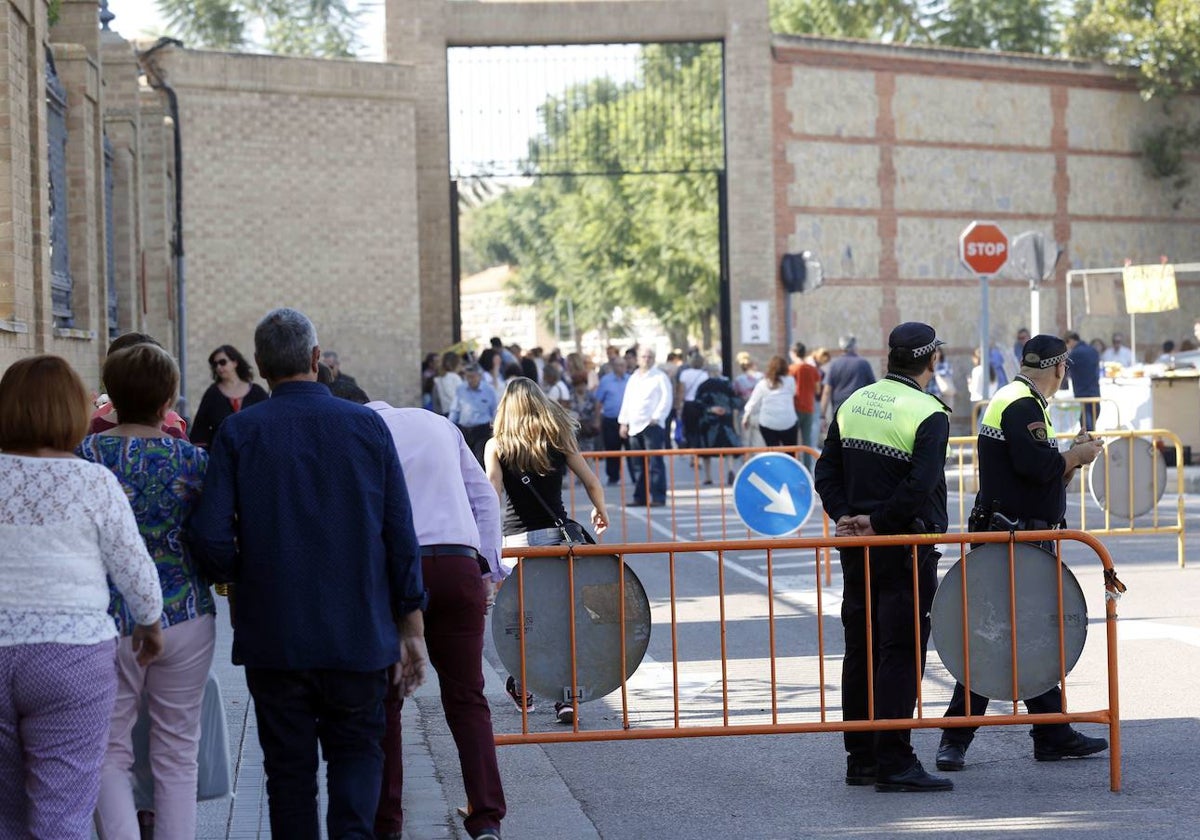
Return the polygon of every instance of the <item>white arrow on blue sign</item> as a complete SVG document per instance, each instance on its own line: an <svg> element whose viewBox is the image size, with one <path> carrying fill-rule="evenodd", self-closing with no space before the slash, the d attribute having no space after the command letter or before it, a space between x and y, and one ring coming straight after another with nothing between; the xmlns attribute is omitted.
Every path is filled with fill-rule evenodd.
<svg viewBox="0 0 1200 840"><path fill-rule="evenodd" d="M793 457L780 453L764 453L751 458L739 471L733 485L733 495L736 512L749 529L763 536L776 537L790 534L803 526L811 513L814 502L814 486L812 477L806 468Z"/></svg>

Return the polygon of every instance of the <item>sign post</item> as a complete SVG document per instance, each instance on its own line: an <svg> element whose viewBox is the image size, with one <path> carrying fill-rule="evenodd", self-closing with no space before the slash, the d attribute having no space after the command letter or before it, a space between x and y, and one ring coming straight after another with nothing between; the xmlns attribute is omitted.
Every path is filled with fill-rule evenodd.
<svg viewBox="0 0 1200 840"><path fill-rule="evenodd" d="M975 220L966 227L959 238L959 254L961 263L981 278L980 354L983 386L985 394L990 380L989 293L989 279L1003 267L1008 257L1008 238L995 222Z"/></svg>

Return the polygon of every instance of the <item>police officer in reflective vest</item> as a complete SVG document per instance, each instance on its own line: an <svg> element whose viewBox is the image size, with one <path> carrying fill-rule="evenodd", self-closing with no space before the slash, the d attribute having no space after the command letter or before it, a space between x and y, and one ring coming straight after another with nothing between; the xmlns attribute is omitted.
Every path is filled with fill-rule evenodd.
<svg viewBox="0 0 1200 840"><path fill-rule="evenodd" d="M942 533L947 527L947 495L945 469L949 431L949 408L923 390L934 373L935 349L942 344L929 324L910 322L898 326L890 333L887 377L856 391L839 407L815 470L816 486L827 514L837 523L837 535ZM844 581L842 613L845 641L842 684L844 720L868 720L868 620L871 625L874 719L911 719L916 701L918 676L915 666L913 547L874 548L870 553L870 593L866 587L863 547L839 549ZM912 752L909 729L845 733L847 756L846 784L875 786L878 791L932 791L953 789L951 781L928 774ZM936 584L938 553L932 546L917 546L920 619L920 661L923 668L930 629L929 612Z"/></svg>
<svg viewBox="0 0 1200 840"><path fill-rule="evenodd" d="M1037 335L1024 344L1019 375L995 393L985 411L977 441L977 452L980 489L969 522L970 531L1056 529L1065 524L1066 487L1079 467L1092 462L1102 450L1102 442L1081 431L1067 451L1059 451L1048 408L1048 398L1058 390L1070 365L1066 342L1054 336ZM1066 724L1033 725L1034 759L1051 761L1094 754L1107 748L1106 739L1085 736ZM945 728L936 757L937 768L944 771L963 770L966 751L974 735L975 728ZM1057 686L1025 703L1029 713L1056 713L1062 711L1061 691ZM967 692L958 683L945 716L964 716ZM983 715L989 699L971 692L971 715Z"/></svg>

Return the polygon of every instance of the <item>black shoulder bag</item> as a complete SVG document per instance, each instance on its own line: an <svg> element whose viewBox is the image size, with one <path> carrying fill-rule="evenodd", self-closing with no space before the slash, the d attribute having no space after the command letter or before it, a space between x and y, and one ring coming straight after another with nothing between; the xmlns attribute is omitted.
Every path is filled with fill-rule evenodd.
<svg viewBox="0 0 1200 840"><path fill-rule="evenodd" d="M522 474L519 479L522 484L551 516L554 521L554 526L560 530L565 545L572 546L582 544L595 544L596 540L592 536L581 524L572 519L563 519L552 509L533 486L531 477L527 474Z"/></svg>

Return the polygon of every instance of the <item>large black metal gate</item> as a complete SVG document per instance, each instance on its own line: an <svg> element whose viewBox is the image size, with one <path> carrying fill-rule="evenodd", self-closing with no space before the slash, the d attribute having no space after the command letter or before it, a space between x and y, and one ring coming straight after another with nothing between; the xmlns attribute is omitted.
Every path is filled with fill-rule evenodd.
<svg viewBox="0 0 1200 840"><path fill-rule="evenodd" d="M567 190L589 178L624 178L628 176L677 176L687 178L711 193L717 206L715 229L717 248L712 268L718 279L717 318L725 370L731 369L731 312L729 287L724 106L724 56L721 42L522 47L451 47L448 52L452 243L452 297L459 299L458 208L489 192L489 184L551 178L563 179ZM455 311L455 341L461 340L461 323Z"/></svg>

